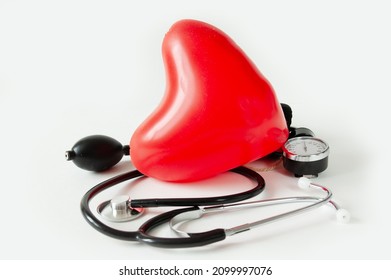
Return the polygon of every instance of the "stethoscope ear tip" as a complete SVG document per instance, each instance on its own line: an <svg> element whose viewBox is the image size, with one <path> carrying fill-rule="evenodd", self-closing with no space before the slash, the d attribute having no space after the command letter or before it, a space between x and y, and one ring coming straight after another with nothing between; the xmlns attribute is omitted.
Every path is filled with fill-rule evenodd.
<svg viewBox="0 0 391 280"><path fill-rule="evenodd" d="M336 211L336 213L337 221L345 224L350 222L351 217L350 212L345 209L341 208Z"/></svg>
<svg viewBox="0 0 391 280"><path fill-rule="evenodd" d="M311 184L311 180L309 178L305 177L300 177L298 181L298 184L299 188L304 189L309 189Z"/></svg>
<svg viewBox="0 0 391 280"><path fill-rule="evenodd" d="M339 208L337 204L336 204L330 200L329 201L336 209L336 217L338 222L343 223L345 224L350 222L351 217L350 213L346 209L340 208ZM311 181L309 178L305 177L301 177L298 181L298 186L302 189L309 189L311 185L311 184L314 186L318 186L311 183ZM330 196L331 198L331 194L330 192Z"/></svg>

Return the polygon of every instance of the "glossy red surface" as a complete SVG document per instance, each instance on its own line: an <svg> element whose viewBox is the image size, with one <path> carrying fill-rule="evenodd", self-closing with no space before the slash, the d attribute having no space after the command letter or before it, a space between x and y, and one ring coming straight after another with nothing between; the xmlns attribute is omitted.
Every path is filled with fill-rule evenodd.
<svg viewBox="0 0 391 280"><path fill-rule="evenodd" d="M225 34L215 27L203 22L192 20L183 20L174 24L167 33L163 41L162 50L166 75L166 89L164 97L160 104L155 110L135 131L130 142L131 159L136 168L146 175L165 181L195 181L213 176L262 157L280 148L288 137L288 131L281 107L271 86L241 49Z"/></svg>

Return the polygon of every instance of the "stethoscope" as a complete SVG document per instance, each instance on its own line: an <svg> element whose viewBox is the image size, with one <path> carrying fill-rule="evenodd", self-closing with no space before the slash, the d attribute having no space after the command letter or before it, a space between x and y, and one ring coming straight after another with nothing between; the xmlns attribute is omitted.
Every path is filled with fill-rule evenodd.
<svg viewBox="0 0 391 280"><path fill-rule="evenodd" d="M350 216L346 210L339 207L335 202L331 200L332 194L328 188L310 182L309 178L301 177L298 182L300 188L312 188L321 190L326 194L324 197L310 196L291 197L243 202L238 202L255 196L264 190L265 182L259 174L245 167L239 167L231 171L251 179L257 183L255 187L250 190L241 193L225 196L202 198L174 198L130 200L116 197L99 205L97 212L102 213L103 209L111 209L112 215L110 220L119 222L131 220L138 216L143 208L165 206L184 206L195 205L191 207L175 209L156 216L143 223L137 231L122 231L109 226L95 216L89 205L91 200L99 193L124 181L143 176L140 172L136 170L114 177L95 186L84 195L81 201L81 212L85 219L93 228L106 235L117 239L129 241L138 241L155 247L174 248L181 248L202 246L221 241L230 236L247 231L256 227L312 210L326 204L331 205L336 211L338 221L349 222ZM190 233L181 230L179 226L188 221L200 218L208 214L226 211L240 210L247 208L262 207L289 203L310 203L308 205L267 218L225 229L219 228L204 232ZM167 222L170 227L179 237L171 238L153 236L150 231Z"/></svg>
<svg viewBox="0 0 391 280"><path fill-rule="evenodd" d="M260 194L265 188L265 181L261 175L252 169L243 166L230 170L253 181L255 186L244 192L215 197L131 199L127 196L122 195L103 202L98 205L96 212L103 219L110 222L126 222L135 219L141 215L146 208L171 206L180 208L165 212L146 221L135 231L124 231L116 229L101 221L90 208L90 202L98 194L107 189L126 181L144 176L141 172L135 170L119 175L100 183L89 190L83 197L80 204L83 217L96 230L106 235L120 240L135 241L158 247L171 248L181 248L202 246L224 240L228 237L273 222L312 210L326 204L331 205L336 211L338 221L347 223L350 219L350 215L346 210L341 208L332 199L332 192L326 187L311 182L308 177L315 177L327 168L329 148L326 142L314 136L313 132L305 128L292 128L290 138L283 147L282 159L285 168L299 178L299 187L316 189L324 192L325 196L308 196L288 197L242 202ZM119 162L123 155L129 155L129 146L122 146L118 141L106 136L96 135L83 138L73 146L72 150L66 152L66 158L73 161L78 166L84 169L98 171L105 170ZM307 205L273 216L226 229L219 228L203 232L191 233L181 229L182 225L192 220L200 218L207 214L251 208L293 203L308 203ZM170 238L154 236L150 231L166 222L178 237Z"/></svg>
<svg viewBox="0 0 391 280"><path fill-rule="evenodd" d="M122 222L132 220L141 215L145 208L169 206L179 207L190 206L202 206L215 205L227 203L233 203L251 198L261 193L265 187L265 182L262 176L250 169L243 167L239 167L230 171L239 174L248 178L256 183L254 187L247 191L223 196L192 198L163 198L141 199L131 200L125 196L120 196L104 202L98 206L97 211L104 218L112 222ZM144 176L139 170L134 170L123 174L116 176L101 183L90 189L83 197L81 201L81 210L82 214L88 223L94 228L102 233L115 238L130 241L136 241L141 240L140 237L141 230L128 232L120 231L108 226L102 222L95 216L90 208L89 203L96 195L105 190L118 184L128 180ZM140 229L150 229L162 223L161 218L165 217L164 215L157 219L153 219L152 225L145 228L141 227Z"/></svg>

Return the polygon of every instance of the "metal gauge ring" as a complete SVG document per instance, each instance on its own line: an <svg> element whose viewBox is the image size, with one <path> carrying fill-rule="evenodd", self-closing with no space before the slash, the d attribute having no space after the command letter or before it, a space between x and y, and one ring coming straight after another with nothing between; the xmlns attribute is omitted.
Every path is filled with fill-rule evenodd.
<svg viewBox="0 0 391 280"><path fill-rule="evenodd" d="M327 169L328 162L329 148L328 144L324 141L318 138L307 136L297 137L289 139L283 146L283 166L289 171L295 174L296 177L306 176L315 177L321 172Z"/></svg>

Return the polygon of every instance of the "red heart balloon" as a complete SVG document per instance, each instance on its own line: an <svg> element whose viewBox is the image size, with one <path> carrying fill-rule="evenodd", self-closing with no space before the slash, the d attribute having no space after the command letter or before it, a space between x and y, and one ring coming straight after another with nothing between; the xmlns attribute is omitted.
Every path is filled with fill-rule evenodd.
<svg viewBox="0 0 391 280"><path fill-rule="evenodd" d="M260 158L279 149L288 138L288 131L282 110L271 86L241 49L225 34L215 27L203 22L192 20L183 20L174 24L165 36L162 47L166 76L166 91L162 102L156 109L135 131L130 141L131 159L135 167L148 176L167 181L192 181L206 178L223 172Z"/></svg>

